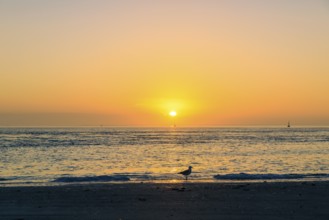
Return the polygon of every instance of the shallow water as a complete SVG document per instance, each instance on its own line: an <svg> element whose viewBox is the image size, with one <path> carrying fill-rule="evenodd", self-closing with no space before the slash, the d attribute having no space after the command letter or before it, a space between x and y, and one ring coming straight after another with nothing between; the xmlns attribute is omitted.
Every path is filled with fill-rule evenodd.
<svg viewBox="0 0 329 220"><path fill-rule="evenodd" d="M120 181L135 181L156 180L165 181L180 180L184 178L176 173L185 169L190 165L194 167L190 180L215 181L226 179L287 179L328 178L329 170L329 128L204 128L113 128L99 127L97 128L0 128L0 184L21 183L28 183L35 184L55 182Z"/></svg>

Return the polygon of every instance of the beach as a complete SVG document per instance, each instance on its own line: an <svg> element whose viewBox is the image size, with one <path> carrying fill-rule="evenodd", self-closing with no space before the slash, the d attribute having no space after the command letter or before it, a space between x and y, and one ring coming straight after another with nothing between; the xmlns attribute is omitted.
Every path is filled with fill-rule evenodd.
<svg viewBox="0 0 329 220"><path fill-rule="evenodd" d="M175 183L107 183L69 184L54 186L0 187L0 219L22 220L35 219L108 219L189 219L329 219L329 181L277 182L227 182L209 183L187 182L183 181Z"/></svg>
<svg viewBox="0 0 329 220"><path fill-rule="evenodd" d="M328 128L265 128L121 128L93 127L87 128L73 127L71 128L0 128L0 220L77 219L203 219L271 219L329 219L329 168L328 159L329 151ZM187 182L180 172L189 167L193 167Z"/></svg>

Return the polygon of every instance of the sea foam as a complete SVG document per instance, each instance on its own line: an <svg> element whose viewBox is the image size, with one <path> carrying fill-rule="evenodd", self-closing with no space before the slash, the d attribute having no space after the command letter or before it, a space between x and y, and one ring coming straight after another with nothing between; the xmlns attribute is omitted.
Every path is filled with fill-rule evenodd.
<svg viewBox="0 0 329 220"><path fill-rule="evenodd" d="M220 180L270 180L289 179L296 179L315 178L328 178L329 176L328 174L254 174L241 173L237 174L233 174L217 175L213 176L215 179Z"/></svg>
<svg viewBox="0 0 329 220"><path fill-rule="evenodd" d="M75 177L61 177L54 180L52 181L55 182L61 182L65 183L76 182L102 182L121 181L128 181L131 179L126 176L118 175L103 175L99 176L93 176Z"/></svg>

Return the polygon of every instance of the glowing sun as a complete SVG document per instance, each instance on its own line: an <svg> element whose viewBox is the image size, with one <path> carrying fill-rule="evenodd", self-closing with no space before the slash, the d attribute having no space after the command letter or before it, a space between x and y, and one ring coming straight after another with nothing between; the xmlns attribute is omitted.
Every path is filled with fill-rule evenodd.
<svg viewBox="0 0 329 220"><path fill-rule="evenodd" d="M169 115L173 117L174 117L178 114L174 111L170 111L172 112L169 112Z"/></svg>

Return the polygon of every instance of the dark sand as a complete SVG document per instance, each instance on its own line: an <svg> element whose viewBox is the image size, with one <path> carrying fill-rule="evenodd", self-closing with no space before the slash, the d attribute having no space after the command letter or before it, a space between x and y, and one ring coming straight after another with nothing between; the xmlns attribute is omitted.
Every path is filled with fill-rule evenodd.
<svg viewBox="0 0 329 220"><path fill-rule="evenodd" d="M43 187L0 187L0 219L14 219L19 220L34 219L128 219L240 219L317 219L329 219L329 182L288 182L283 183L180 183L172 184L164 183L158 184L154 183L102 184L74 185Z"/></svg>

